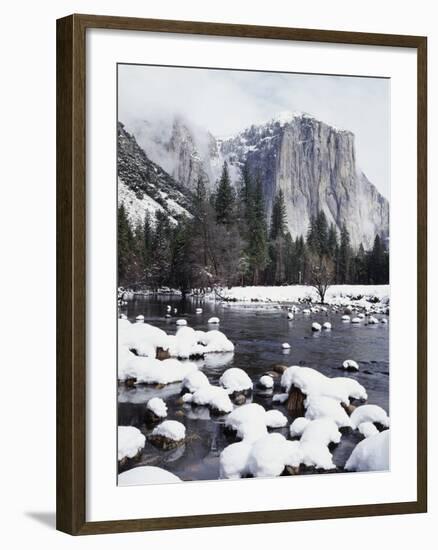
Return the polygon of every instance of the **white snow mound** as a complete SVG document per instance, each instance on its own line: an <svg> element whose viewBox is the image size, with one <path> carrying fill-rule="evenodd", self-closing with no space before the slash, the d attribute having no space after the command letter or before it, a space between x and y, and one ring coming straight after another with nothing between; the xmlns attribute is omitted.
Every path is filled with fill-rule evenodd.
<svg viewBox="0 0 438 550"><path fill-rule="evenodd" d="M140 430L132 426L118 426L118 460L120 461L126 458L133 458L142 450L145 444L145 436L140 431Z"/></svg>

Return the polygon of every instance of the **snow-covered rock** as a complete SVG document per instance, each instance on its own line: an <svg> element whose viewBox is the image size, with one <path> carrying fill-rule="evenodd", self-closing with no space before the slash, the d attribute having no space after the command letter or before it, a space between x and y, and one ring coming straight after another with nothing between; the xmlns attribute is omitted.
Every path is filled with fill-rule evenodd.
<svg viewBox="0 0 438 550"><path fill-rule="evenodd" d="M367 422L362 422L358 427L358 431L366 438L378 434L379 432L375 425L371 422L369 421L365 421Z"/></svg>
<svg viewBox="0 0 438 550"><path fill-rule="evenodd" d="M252 446L251 444L244 441L239 441L228 446L221 452L220 459L220 478L224 479L237 479L243 477L249 473L248 468L248 461Z"/></svg>
<svg viewBox="0 0 438 550"><path fill-rule="evenodd" d="M166 359L162 361L147 357L135 357L126 362L122 369L119 365L118 374L119 381L134 379L137 384L167 384L181 381L191 372L197 370L197 366L193 363L180 361L176 359Z"/></svg>
<svg viewBox="0 0 438 550"><path fill-rule="evenodd" d="M166 420L154 428L151 435L154 436L160 436L167 439L177 442L179 442L185 439L186 431L185 426L181 423L177 421L173 420Z"/></svg>
<svg viewBox="0 0 438 550"><path fill-rule="evenodd" d="M349 315L343 315L341 318L342 322L348 323L351 320Z"/></svg>
<svg viewBox="0 0 438 550"><path fill-rule="evenodd" d="M286 440L281 434L275 433L267 434L253 443L248 459L248 471L255 477L270 477L279 476L283 471L286 466L298 467L302 459L301 445L297 442Z"/></svg>
<svg viewBox="0 0 438 550"><path fill-rule="evenodd" d="M338 427L351 427L351 422L349 417L341 405L339 401L333 398L314 394L307 397L305 405L306 409L305 417L311 420L327 417L331 419L336 423Z"/></svg>
<svg viewBox="0 0 438 550"><path fill-rule="evenodd" d="M368 396L366 391L364 387L356 380L352 378L346 377L336 377L332 379L332 380L340 390L344 390L349 397L350 398L358 400L367 400Z"/></svg>
<svg viewBox="0 0 438 550"><path fill-rule="evenodd" d="M148 401L146 406L147 410L151 411L156 417L160 418L164 418L167 416L167 412L168 412L166 403L161 398L157 397L153 397Z"/></svg>
<svg viewBox="0 0 438 550"><path fill-rule="evenodd" d="M262 388L271 389L272 389L274 385L274 381L272 377L268 375L263 375L259 380L259 384Z"/></svg>
<svg viewBox="0 0 438 550"><path fill-rule="evenodd" d="M278 393L280 394L275 394L272 399L272 402L275 403L284 403L288 400L289 394L287 393Z"/></svg>
<svg viewBox="0 0 438 550"><path fill-rule="evenodd" d="M345 360L342 365L345 370L352 370L357 371L359 370L359 366L357 362L351 359L347 359L349 360Z"/></svg>
<svg viewBox="0 0 438 550"><path fill-rule="evenodd" d="M243 440L252 441L266 434L267 433L266 420L266 410L260 405L255 403L251 403L242 406L232 411L225 420L225 426L235 431L237 436Z"/></svg>
<svg viewBox="0 0 438 550"><path fill-rule="evenodd" d="M232 394L236 392L243 392L252 390L253 386L251 379L245 371L239 368L234 367L226 370L222 375L219 380L220 385L227 390L228 394Z"/></svg>
<svg viewBox="0 0 438 550"><path fill-rule="evenodd" d="M389 469L389 450L390 430L386 430L375 435L368 437L357 444L345 465L345 469L351 471L384 471Z"/></svg>
<svg viewBox="0 0 438 550"><path fill-rule="evenodd" d="M324 322L322 326L323 329L326 330L331 330L332 328L332 324L329 322Z"/></svg>
<svg viewBox="0 0 438 550"><path fill-rule="evenodd" d="M349 405L349 398L355 396L359 392L362 387L354 383L343 382L344 378L329 378L318 371L309 367L291 366L284 371L281 380L281 386L288 392L291 390L292 386L297 387L305 396L316 396L320 395L332 398Z"/></svg>
<svg viewBox="0 0 438 550"><path fill-rule="evenodd" d="M321 331L321 324L317 322L313 322L311 327L312 329L312 331L317 332Z"/></svg>
<svg viewBox="0 0 438 550"><path fill-rule="evenodd" d="M351 323L354 324L360 324L362 320L360 317L354 317L351 319Z"/></svg>
<svg viewBox="0 0 438 550"><path fill-rule="evenodd" d="M326 446L332 443L337 445L341 439L341 434L335 421L328 417L322 417L309 422L304 427L301 437L300 442L305 443L320 444Z"/></svg>
<svg viewBox="0 0 438 550"><path fill-rule="evenodd" d="M176 321L176 325L181 326L186 326L187 324L187 320L185 319L179 319Z"/></svg>
<svg viewBox="0 0 438 550"><path fill-rule="evenodd" d="M220 319L217 317L211 317L210 319L209 317L208 324L218 324L220 323Z"/></svg>
<svg viewBox="0 0 438 550"><path fill-rule="evenodd" d="M234 351L234 344L227 338L225 334L218 330L211 330L206 332L200 331L196 331L197 336L199 344L205 345L204 353L221 353L230 352Z"/></svg>
<svg viewBox="0 0 438 550"><path fill-rule="evenodd" d="M194 392L191 402L196 405L209 407L214 411L220 414L225 414L231 412L233 409L233 405L229 397L228 393L224 388L210 385L204 385Z"/></svg>
<svg viewBox="0 0 438 550"><path fill-rule="evenodd" d="M311 420L308 419L304 417L299 417L294 420L290 426L290 433L291 437L301 437L301 436L304 431L304 430L311 421Z"/></svg>
<svg viewBox="0 0 438 550"><path fill-rule="evenodd" d="M379 320L375 317L371 315L368 319L368 324L378 324L379 322Z"/></svg>
<svg viewBox="0 0 438 550"><path fill-rule="evenodd" d="M302 454L302 463L306 466L318 469L329 470L335 469L335 465L333 462L333 458L327 446L318 443L308 442L300 443L300 450Z"/></svg>
<svg viewBox="0 0 438 550"><path fill-rule="evenodd" d="M198 390L202 387L210 385L210 383L206 375L202 371L196 370L189 373L183 380L182 385L182 389L185 389L192 393L196 392Z"/></svg>
<svg viewBox="0 0 438 550"><path fill-rule="evenodd" d="M371 404L366 404L358 407L353 411L350 418L352 427L355 429L361 424L365 422L379 423L384 427L388 428L390 423L389 417L384 409L377 405Z"/></svg>
<svg viewBox="0 0 438 550"><path fill-rule="evenodd" d="M144 316L140 314L141 315L137 315L136 317L136 321L142 321L140 322L144 321Z"/></svg>
<svg viewBox="0 0 438 550"><path fill-rule="evenodd" d="M126 459L136 457L144 447L146 438L139 429L132 426L118 426L118 461L122 461Z"/></svg>
<svg viewBox="0 0 438 550"><path fill-rule="evenodd" d="M146 323L132 323L122 319L118 319L118 341L119 345L125 346L136 351L139 356L155 357L157 346L167 350L167 335L163 330Z"/></svg>
<svg viewBox="0 0 438 550"><path fill-rule="evenodd" d="M157 484L182 482L182 480L172 473L158 467L150 466L142 466L133 468L118 475L118 485L123 487L126 486L131 486L151 484Z"/></svg>
<svg viewBox="0 0 438 550"><path fill-rule="evenodd" d="M281 411L274 409L265 412L265 423L268 428L279 428L283 427L287 425L287 419L285 415Z"/></svg>
<svg viewBox="0 0 438 550"><path fill-rule="evenodd" d="M282 344L282 348L286 350L289 349L291 348L289 347L291 347L289 343L286 342Z"/></svg>

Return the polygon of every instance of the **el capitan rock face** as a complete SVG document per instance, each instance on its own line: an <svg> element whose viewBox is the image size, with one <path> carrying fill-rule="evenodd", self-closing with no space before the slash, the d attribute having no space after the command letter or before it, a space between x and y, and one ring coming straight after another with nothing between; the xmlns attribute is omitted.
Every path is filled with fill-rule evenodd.
<svg viewBox="0 0 438 550"><path fill-rule="evenodd" d="M371 247L376 233L386 238L389 232L389 203L357 167L354 136L351 132L337 129L308 115L288 113L261 125L253 125L233 137L217 140L206 130L193 127L180 117L176 117L164 128L163 124L142 123L133 130L139 143L149 157L163 168L181 187L189 192L195 188L198 177L202 176L210 188L214 189L224 161L228 160L232 181L238 182L241 167L247 161L251 172L261 174L267 215L269 221L274 197L280 188L284 193L288 228L293 237L306 235L311 217L323 210L329 223L334 223L339 231L345 222L349 231L352 245L357 248L361 242L367 248Z"/></svg>
<svg viewBox="0 0 438 550"><path fill-rule="evenodd" d="M307 233L311 216L316 216L318 210L323 210L329 223L334 223L339 231L345 221L350 234L352 245L357 247L361 242L367 248L371 247L376 233L387 238L389 226L389 205L387 201L358 169L356 164L354 136L351 132L336 129L307 115L293 115L286 120L273 120L261 126L253 126L235 137L221 142L221 150L230 163L242 165L246 160L252 172L260 172L263 182L266 207L269 217L274 197L280 188L284 194L288 227L293 237Z"/></svg>

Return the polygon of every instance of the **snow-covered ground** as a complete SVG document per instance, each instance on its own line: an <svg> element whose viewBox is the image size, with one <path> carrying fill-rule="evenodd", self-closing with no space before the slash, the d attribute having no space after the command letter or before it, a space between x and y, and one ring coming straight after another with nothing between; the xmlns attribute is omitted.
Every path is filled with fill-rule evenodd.
<svg viewBox="0 0 438 550"><path fill-rule="evenodd" d="M291 285L287 286L253 286L225 288L218 291L225 300L246 302L247 301L293 303L309 300L316 303L320 301L318 294L315 288L307 285ZM378 301L381 305L386 305L389 301L390 289L389 285L333 285L328 288L325 299L325 302L332 305L354 305L358 307L366 307L370 306L372 301Z"/></svg>

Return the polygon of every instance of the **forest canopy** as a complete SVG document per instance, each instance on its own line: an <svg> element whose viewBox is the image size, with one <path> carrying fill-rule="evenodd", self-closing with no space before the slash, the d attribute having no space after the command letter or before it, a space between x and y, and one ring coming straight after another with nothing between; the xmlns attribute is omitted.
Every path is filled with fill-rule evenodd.
<svg viewBox="0 0 438 550"><path fill-rule="evenodd" d="M372 249L366 251L361 243L356 251L351 245L349 233L345 223L339 232L334 224L329 224L322 209L311 219L307 233L293 238L287 228L284 196L280 188L274 199L270 220L267 221L263 193L263 184L260 174L251 174L246 164L242 170L240 180L236 187L232 185L226 161L215 189L209 192L201 176L191 197L191 216L180 217L177 224L163 211L158 210L153 218L148 212L142 222L132 228L124 204L118 206L118 274L120 287L138 289L157 289L164 286L179 289L184 293L194 289L210 288L216 286L305 284L316 285L323 279L326 284L387 284L389 280L389 253L385 241L377 233Z"/></svg>

